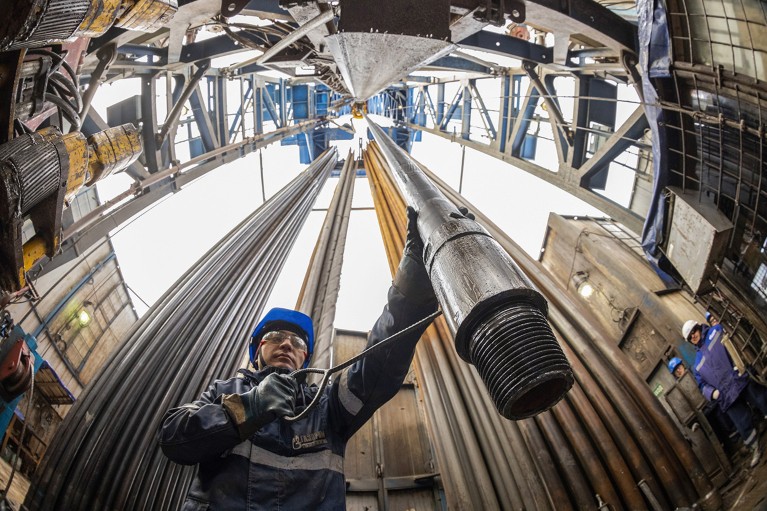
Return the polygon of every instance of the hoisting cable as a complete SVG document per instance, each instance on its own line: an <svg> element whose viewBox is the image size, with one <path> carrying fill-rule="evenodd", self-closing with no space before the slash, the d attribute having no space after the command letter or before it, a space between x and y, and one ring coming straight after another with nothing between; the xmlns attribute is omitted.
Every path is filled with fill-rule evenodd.
<svg viewBox="0 0 767 511"><path fill-rule="evenodd" d="M443 313L440 307L437 310L429 315L368 348L346 361L328 369L311 368L299 369L289 374L298 379L304 379L306 374L312 373L323 374L318 391L307 407L296 416L288 417L282 417L282 419L288 422L294 422L303 419L316 405L323 393L327 385L332 374L344 369L352 364L393 341L412 331L420 326L433 320Z"/></svg>

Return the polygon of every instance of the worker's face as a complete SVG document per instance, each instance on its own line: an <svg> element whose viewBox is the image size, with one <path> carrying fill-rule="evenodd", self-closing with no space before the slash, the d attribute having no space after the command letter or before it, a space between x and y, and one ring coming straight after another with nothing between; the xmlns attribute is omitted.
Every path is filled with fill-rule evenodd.
<svg viewBox="0 0 767 511"><path fill-rule="evenodd" d="M674 376L677 378L681 378L685 373L685 368L683 364L678 364L674 370Z"/></svg>
<svg viewBox="0 0 767 511"><path fill-rule="evenodd" d="M271 331L264 335L260 343L260 354L267 366L279 367L294 370L302 367L307 355L307 349L306 344L300 337L293 333L288 331Z"/></svg>
<svg viewBox="0 0 767 511"><path fill-rule="evenodd" d="M689 342L696 346L698 345L701 339L701 332L699 328L696 328L690 335L690 337Z"/></svg>

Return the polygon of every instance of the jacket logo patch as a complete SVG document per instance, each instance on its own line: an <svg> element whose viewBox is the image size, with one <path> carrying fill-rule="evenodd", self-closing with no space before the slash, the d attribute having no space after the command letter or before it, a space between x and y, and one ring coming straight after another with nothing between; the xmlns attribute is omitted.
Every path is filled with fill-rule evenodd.
<svg viewBox="0 0 767 511"><path fill-rule="evenodd" d="M292 441L292 446L294 450L313 447L319 445L327 444L328 442L325 436L325 431L317 431L304 435L295 435Z"/></svg>

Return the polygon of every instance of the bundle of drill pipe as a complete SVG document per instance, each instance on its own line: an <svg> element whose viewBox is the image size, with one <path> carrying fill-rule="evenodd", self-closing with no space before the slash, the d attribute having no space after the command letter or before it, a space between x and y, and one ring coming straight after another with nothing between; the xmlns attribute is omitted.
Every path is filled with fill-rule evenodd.
<svg viewBox="0 0 767 511"><path fill-rule="evenodd" d="M140 320L102 370L85 389L69 413L49 447L27 495L25 506L37 510L170 510L179 508L190 483L194 468L173 464L161 453L155 437L166 409L195 400L213 380L231 377L244 359L249 335L258 319L294 242L336 160L336 151L332 149L323 153L303 172L236 227L177 281Z"/></svg>
<svg viewBox="0 0 767 511"><path fill-rule="evenodd" d="M452 348L453 340L442 317L435 321L416 348L416 368L421 388L434 449L450 509L524 509L561 510L598 508L600 499L612 509L667 509L688 507L699 500L703 509L716 509L720 500L691 449L666 411L620 350L606 339L594 316L580 308L542 267L479 211L422 165L421 169L453 203L470 208L480 222L527 273L549 302L549 319L572 367L576 382L566 397L550 410L530 419L511 422L501 418L481 388L479 376L473 367L461 362ZM364 156L391 270L395 271L403 243L405 229L404 204L377 144L370 143Z"/></svg>
<svg viewBox="0 0 767 511"><path fill-rule="evenodd" d="M311 362L312 367L326 369L331 367L332 359L331 343L333 335L336 304L340 288L340 282L343 254L348 228L353 196L353 189L356 171L356 163L350 150L346 158L332 199L318 238L297 302L296 309L310 316L313 320L315 335L314 351ZM317 375L310 375L313 380L321 380Z"/></svg>

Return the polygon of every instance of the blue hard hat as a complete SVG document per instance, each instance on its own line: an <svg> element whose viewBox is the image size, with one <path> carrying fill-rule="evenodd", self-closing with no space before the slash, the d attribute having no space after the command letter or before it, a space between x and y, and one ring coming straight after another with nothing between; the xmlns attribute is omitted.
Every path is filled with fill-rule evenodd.
<svg viewBox="0 0 767 511"><path fill-rule="evenodd" d="M286 330L295 333L305 340L307 345L308 353L305 361L303 367L307 367L313 352L314 338L313 324L311 318L305 314L294 310L281 308L273 308L265 315L255 328L251 336L249 348L250 361L256 367L256 354L261 338L268 332L276 330Z"/></svg>
<svg viewBox="0 0 767 511"><path fill-rule="evenodd" d="M668 363L668 370L673 374L676 368L683 362L681 358L677 357L673 357Z"/></svg>

